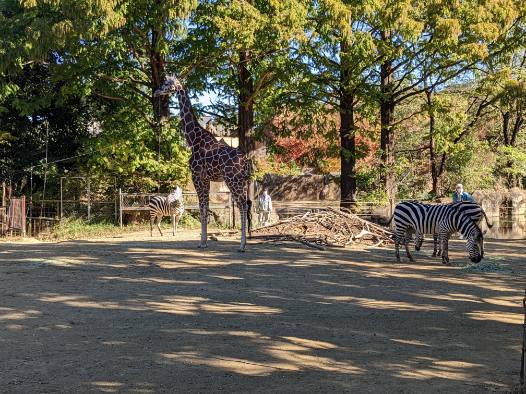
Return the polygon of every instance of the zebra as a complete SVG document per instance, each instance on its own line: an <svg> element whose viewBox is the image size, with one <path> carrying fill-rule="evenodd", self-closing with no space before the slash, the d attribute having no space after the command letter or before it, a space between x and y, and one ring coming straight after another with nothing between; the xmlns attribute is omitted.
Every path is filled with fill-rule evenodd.
<svg viewBox="0 0 526 394"><path fill-rule="evenodd" d="M178 223L184 212L184 206L182 190L178 185L174 191L167 196L168 197L156 196L151 198L148 206L150 217L150 233L153 237L153 224L155 223L161 235L163 237L163 234L159 224L164 216L172 216L172 233L175 235Z"/></svg>
<svg viewBox="0 0 526 394"><path fill-rule="evenodd" d="M479 227L482 219L485 219L486 224L488 228L492 228L494 224L490 224L488 218L486 214L479 204L474 202L457 202L455 203L443 204L449 206L456 208L463 214L470 217ZM440 245L438 241L438 233L434 233L433 236L433 257L441 254L441 250ZM424 234L416 231L415 238L415 250L419 251L424 240Z"/></svg>
<svg viewBox="0 0 526 394"><path fill-rule="evenodd" d="M483 256L483 236L481 231L477 224L472 220L470 216L462 212L458 205L452 204L433 205L420 203L415 201L398 203L395 208L394 212L388 223L394 220L395 226L394 238L395 244L395 250L397 262L400 262L399 247L401 243L405 246L407 256L411 262L415 261L409 251L408 245L412 233L416 233L423 234L427 233L438 234L439 241L441 245L442 253L442 264L449 264L448 251L448 241L451 234L458 231L467 239L467 248L471 262L479 263Z"/></svg>

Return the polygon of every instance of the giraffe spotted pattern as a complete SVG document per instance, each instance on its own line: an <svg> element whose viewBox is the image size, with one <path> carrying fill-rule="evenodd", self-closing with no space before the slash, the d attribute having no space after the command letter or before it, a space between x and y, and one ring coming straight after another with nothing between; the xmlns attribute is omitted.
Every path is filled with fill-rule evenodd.
<svg viewBox="0 0 526 394"><path fill-rule="evenodd" d="M201 241L199 246L203 248L207 246L207 218L209 202L210 181L224 181L231 193L233 199L241 213L241 242L239 250L244 252L246 244L247 215L250 223L249 208L250 201L247 200L248 187L251 171L250 161L239 149L231 147L219 141L207 130L200 125L194 113L187 91L179 79L173 76L169 76L161 87L155 92L155 96L169 95L173 93L177 94L179 101L180 115L185 138L191 150L191 156L189 162L194 186L198 195L200 212L201 230Z"/></svg>

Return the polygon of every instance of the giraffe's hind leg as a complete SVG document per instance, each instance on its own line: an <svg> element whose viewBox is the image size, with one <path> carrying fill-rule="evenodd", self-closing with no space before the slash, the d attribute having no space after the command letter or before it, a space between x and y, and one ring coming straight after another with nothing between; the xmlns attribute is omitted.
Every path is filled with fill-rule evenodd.
<svg viewBox="0 0 526 394"><path fill-rule="evenodd" d="M247 221L249 205L247 198L248 183L235 178L225 178L225 182L229 188L232 194L232 196L240 212L241 224L241 237L240 246L238 250L240 252L245 252L246 245L247 231Z"/></svg>

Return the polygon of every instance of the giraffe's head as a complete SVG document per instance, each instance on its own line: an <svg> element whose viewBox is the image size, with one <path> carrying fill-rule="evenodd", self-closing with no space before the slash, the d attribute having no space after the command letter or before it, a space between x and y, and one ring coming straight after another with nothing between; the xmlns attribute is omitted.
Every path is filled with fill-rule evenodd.
<svg viewBox="0 0 526 394"><path fill-rule="evenodd" d="M167 76L165 81L161 87L157 90L155 91L154 96L156 97L160 96L169 95L174 92L185 88L177 77L172 75L173 76Z"/></svg>

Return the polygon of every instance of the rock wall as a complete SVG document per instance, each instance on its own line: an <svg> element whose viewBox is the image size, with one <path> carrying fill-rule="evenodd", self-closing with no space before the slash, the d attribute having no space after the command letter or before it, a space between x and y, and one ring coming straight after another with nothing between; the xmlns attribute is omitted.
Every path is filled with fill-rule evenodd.
<svg viewBox="0 0 526 394"><path fill-rule="evenodd" d="M488 216L513 216L526 215L526 191L516 188L506 191L492 191L478 190L473 193L473 197L482 207Z"/></svg>
<svg viewBox="0 0 526 394"><path fill-rule="evenodd" d="M289 175L284 175L266 174L261 182L258 182L256 193L257 196L265 187L269 189L269 193L274 200L279 201L320 201L329 200L336 201L340 199L340 189L334 178L326 175L299 175L295 176Z"/></svg>

